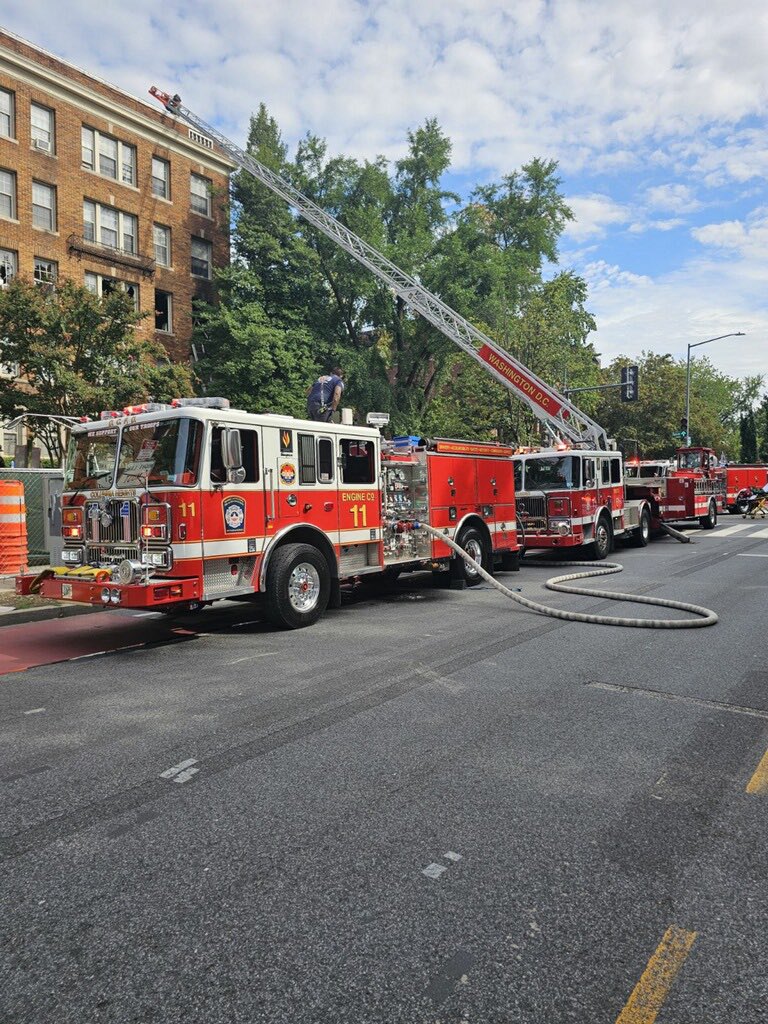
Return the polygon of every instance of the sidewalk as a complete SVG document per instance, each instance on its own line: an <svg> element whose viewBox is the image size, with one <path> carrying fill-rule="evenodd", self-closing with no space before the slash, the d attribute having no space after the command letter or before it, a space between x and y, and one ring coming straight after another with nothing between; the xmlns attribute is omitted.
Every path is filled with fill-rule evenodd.
<svg viewBox="0 0 768 1024"><path fill-rule="evenodd" d="M45 599L31 595L18 598L15 593L15 575L9 576L0 576L0 627L67 617L101 611L101 607L74 603L69 601L57 601ZM47 566L32 567L29 572L39 572L44 570Z"/></svg>

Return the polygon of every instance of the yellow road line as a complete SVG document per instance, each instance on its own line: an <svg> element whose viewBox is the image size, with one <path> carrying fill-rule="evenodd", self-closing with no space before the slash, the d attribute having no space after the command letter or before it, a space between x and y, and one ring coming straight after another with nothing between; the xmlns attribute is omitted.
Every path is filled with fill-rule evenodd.
<svg viewBox="0 0 768 1024"><path fill-rule="evenodd" d="M765 752L757 768L746 787L746 792L751 794L762 795L768 794L768 751Z"/></svg>
<svg viewBox="0 0 768 1024"><path fill-rule="evenodd" d="M698 934L672 925L667 930L626 1004L615 1024L653 1024L663 1005L677 975L684 963Z"/></svg>

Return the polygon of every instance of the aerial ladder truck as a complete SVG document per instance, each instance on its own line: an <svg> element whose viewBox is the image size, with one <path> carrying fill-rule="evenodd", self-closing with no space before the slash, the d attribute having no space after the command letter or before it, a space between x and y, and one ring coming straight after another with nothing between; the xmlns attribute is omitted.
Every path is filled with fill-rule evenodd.
<svg viewBox="0 0 768 1024"><path fill-rule="evenodd" d="M474 325L287 181L242 149L184 105L179 95L172 96L152 85L149 91L170 114L185 121L192 129L215 142L239 166L294 208L301 216L369 270L413 311L418 313L525 404L541 422L553 447L514 456L518 520L528 548L588 547L596 558L606 558L615 537L629 537L644 547L653 528L660 525L660 512L652 491L635 487L630 498L626 493L621 453L613 449L603 428Z"/></svg>

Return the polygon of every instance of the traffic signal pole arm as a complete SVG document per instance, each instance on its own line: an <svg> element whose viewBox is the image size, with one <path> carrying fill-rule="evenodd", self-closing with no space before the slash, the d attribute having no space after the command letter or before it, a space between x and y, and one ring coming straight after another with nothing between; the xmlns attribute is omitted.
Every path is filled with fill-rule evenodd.
<svg viewBox="0 0 768 1024"><path fill-rule="evenodd" d="M240 168L244 169L297 210L304 218L367 268L399 297L478 363L498 381L524 401L545 426L554 441L567 437L573 444L601 449L608 448L606 431L574 406L562 395L548 385L468 321L375 249L314 203L285 179L260 163L183 105L178 95L171 96L152 86L149 91L171 114L180 118L216 142Z"/></svg>

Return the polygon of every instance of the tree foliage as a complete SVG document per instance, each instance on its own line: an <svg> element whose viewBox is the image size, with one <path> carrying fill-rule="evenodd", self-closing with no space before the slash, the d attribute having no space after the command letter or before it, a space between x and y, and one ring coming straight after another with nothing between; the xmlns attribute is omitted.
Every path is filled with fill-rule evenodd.
<svg viewBox="0 0 768 1024"><path fill-rule="evenodd" d="M103 408L120 408L152 398L162 400L192 391L192 382L188 367L170 363L163 347L139 335L135 329L142 317L127 296L118 291L102 299L66 280L53 292L46 292L19 277L0 293L0 363L18 367L17 376L0 378L0 415L9 419L23 412L66 416L97 415ZM62 458L62 442L59 429L45 420L29 420L30 435L43 441L55 463Z"/></svg>
<svg viewBox="0 0 768 1024"><path fill-rule="evenodd" d="M281 200L244 171L234 179L234 265L221 276L221 306L200 314L198 334L206 353L197 370L205 386L235 397L247 407L297 412L313 377L334 362L344 364L349 381L345 399L362 413L375 408L390 412L395 431L453 433L511 439L539 432L527 409L499 385L335 243L293 214ZM553 273L561 229L572 216L561 195L554 162L535 160L495 184L479 186L464 205L440 185L450 166L451 142L433 119L408 134L406 155L391 166L381 156L369 162L329 156L324 140L306 135L291 162L277 124L262 105L251 121L247 148L260 160L295 184L302 192L511 351L542 376L586 383L599 377L598 359L587 338L595 323L586 309L586 285L572 273Z"/></svg>

